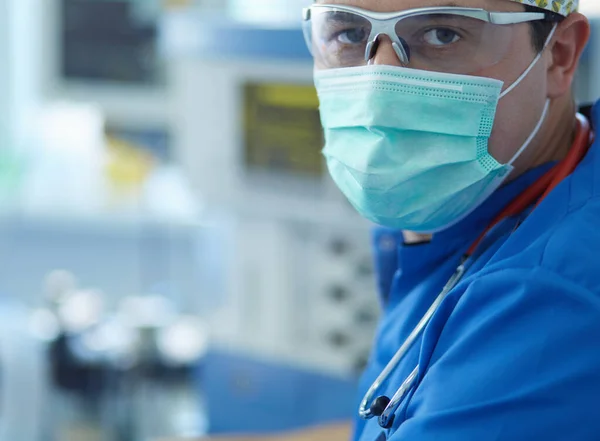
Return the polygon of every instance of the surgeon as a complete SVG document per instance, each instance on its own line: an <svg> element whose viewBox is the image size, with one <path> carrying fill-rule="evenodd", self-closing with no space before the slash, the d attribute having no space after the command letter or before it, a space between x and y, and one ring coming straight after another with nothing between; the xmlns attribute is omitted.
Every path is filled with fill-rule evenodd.
<svg viewBox="0 0 600 441"><path fill-rule="evenodd" d="M359 213L377 225L373 237L383 317L368 366L361 381L356 420L350 428L326 428L271 440L435 441L600 441L600 146L593 143L595 126L600 125L600 108L577 109L572 92L573 78L591 31L587 19L577 11L578 0L320 0L304 12L305 33L315 61L315 75L326 142L323 152L332 178Z"/></svg>

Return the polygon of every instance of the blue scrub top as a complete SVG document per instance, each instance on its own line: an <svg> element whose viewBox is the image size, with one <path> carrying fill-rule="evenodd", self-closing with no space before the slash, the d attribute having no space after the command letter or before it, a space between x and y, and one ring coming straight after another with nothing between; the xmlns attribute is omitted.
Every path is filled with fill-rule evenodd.
<svg viewBox="0 0 600 441"><path fill-rule="evenodd" d="M418 342L381 390L390 398L416 365L420 365L418 385L398 411L392 429L383 431L375 420L356 422L354 439L362 441L385 439L396 441L600 441L600 146L597 141L575 172L558 186L514 231L518 219L507 220L492 233L492 243L462 281L446 298ZM461 223L435 236L429 244L405 246L400 231L378 228L373 235L378 280L384 313L370 362L361 382L360 399L425 313L456 268L464 252L503 207L549 169L547 165L533 170L498 190L488 201ZM597 103L593 111L593 126L600 127L600 107Z"/></svg>

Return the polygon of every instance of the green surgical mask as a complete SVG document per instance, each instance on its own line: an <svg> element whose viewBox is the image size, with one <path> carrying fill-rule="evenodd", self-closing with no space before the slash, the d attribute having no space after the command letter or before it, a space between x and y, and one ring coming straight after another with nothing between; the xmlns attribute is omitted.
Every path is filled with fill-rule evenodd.
<svg viewBox="0 0 600 441"><path fill-rule="evenodd" d="M468 215L482 203L502 184L513 169L512 165L540 130L549 106L548 101L536 127L514 157L507 164L500 164L487 151L499 99L508 93L525 77L540 58L541 53L517 81L502 94L503 82L489 78L450 74L379 65L315 71L315 81L321 104L320 111L326 142L323 152L332 178L357 211L367 219L384 226L417 232L432 233L448 228Z"/></svg>

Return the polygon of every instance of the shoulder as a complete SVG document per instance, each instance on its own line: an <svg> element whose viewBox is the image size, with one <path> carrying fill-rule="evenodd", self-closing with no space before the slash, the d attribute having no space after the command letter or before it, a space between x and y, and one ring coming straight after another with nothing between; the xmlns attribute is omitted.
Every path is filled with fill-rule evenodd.
<svg viewBox="0 0 600 441"><path fill-rule="evenodd" d="M588 290L600 295L600 196L589 200L585 205L570 213L548 235L540 261L540 266L555 274Z"/></svg>
<svg viewBox="0 0 600 441"><path fill-rule="evenodd" d="M546 225L542 219L548 219L551 223L539 237L540 253L539 265L563 278L595 293L600 294L600 148L600 142L596 141L578 168L540 205L538 214L534 212L535 219L542 228ZM592 118L598 127L600 113L600 105L594 107ZM528 233L535 235L534 230Z"/></svg>
<svg viewBox="0 0 600 441"><path fill-rule="evenodd" d="M485 268L481 276L494 273L503 269L513 270L514 274L520 273L523 278L536 267L536 273L543 273L549 277L551 275L593 293L600 295L600 196L594 196L575 208L562 210L560 204L551 202L532 215L507 241Z"/></svg>
<svg viewBox="0 0 600 441"><path fill-rule="evenodd" d="M596 143L575 172L564 181L542 202L510 237L487 265L487 270L492 273L500 268L530 268L538 266L590 291L600 293L600 145Z"/></svg>

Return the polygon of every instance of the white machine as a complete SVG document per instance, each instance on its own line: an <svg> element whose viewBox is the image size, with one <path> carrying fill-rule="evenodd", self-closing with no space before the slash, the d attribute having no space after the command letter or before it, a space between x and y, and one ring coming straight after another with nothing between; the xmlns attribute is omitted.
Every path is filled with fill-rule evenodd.
<svg viewBox="0 0 600 441"><path fill-rule="evenodd" d="M28 330L28 310L10 298L2 291L0 306L0 397L0 441L19 440L40 441L43 433L44 400L46 392L44 378L47 362L42 343L36 340ZM39 25L40 15L35 13L36 0L0 0L0 95L0 203L5 210L8 202L7 185L7 160L27 142L27 124L29 113L37 102L36 61L37 49L34 29Z"/></svg>
<svg viewBox="0 0 600 441"><path fill-rule="evenodd" d="M47 0L38 4L38 10L44 17L41 28L43 46L40 55L42 92L45 98L97 103L102 109L109 124L117 122L127 128L143 130L150 129L168 130L167 120L168 85L161 79L144 79L139 72L119 77L114 70L98 71L98 65L105 64L126 71L129 65L119 65L118 56L127 57L122 54L116 54L112 47L94 57L96 64L86 66L75 50L69 51L65 47L65 42L69 37L64 35L66 27L73 26L68 20L69 13L76 16L72 20L82 27L74 30L72 40L80 39L84 51L99 51L92 46L83 46L94 42L95 34L83 34L90 19L89 15L98 14L94 7L103 7L102 12L112 16L112 23L100 15L104 29L96 29L96 35L108 37L118 32L130 13L132 21L151 26L160 13L161 4L160 0L135 0L111 3L94 1ZM162 69L158 62L145 68L148 72ZM133 41L131 46L140 45L145 42ZM132 63L136 62L134 54L129 54ZM111 55L116 58L107 60L103 58ZM150 43L144 43L151 46L151 39L147 38Z"/></svg>
<svg viewBox="0 0 600 441"><path fill-rule="evenodd" d="M359 218L329 179L321 156L322 138L316 93L312 85L312 61L305 47L300 27L288 28L207 17L201 11L185 10L167 15L162 28L163 48L169 62L173 97L170 108L178 158L187 168L187 174L209 210L222 216L215 223L228 232L230 242L222 244L229 257L227 297L215 319L215 336L221 344L240 351L344 374L353 373L363 365L368 354L379 309L372 272L368 224Z"/></svg>
<svg viewBox="0 0 600 441"><path fill-rule="evenodd" d="M29 327L31 312L25 308L13 302L7 303L5 299L0 309L1 319L0 324L0 404L3 410L0 419L0 441L26 440L37 441L42 441L47 429L45 425L49 394L49 386L46 380L49 367L49 361L46 354L46 347L43 342L35 338Z"/></svg>
<svg viewBox="0 0 600 441"><path fill-rule="evenodd" d="M30 0L19 1L11 0L1 0L0 5L0 62L3 67L0 73L0 128L0 147L4 149L9 148L14 149L20 147L26 140L28 119L32 110L39 101L39 58L40 51L38 35L33 29L39 29L41 17L36 8L37 2Z"/></svg>

